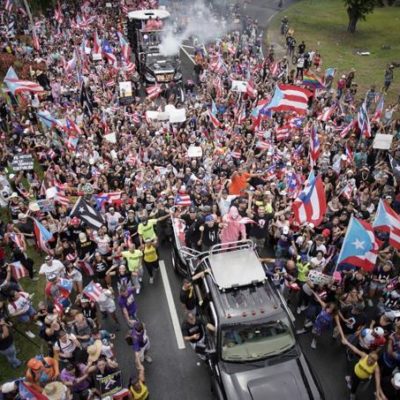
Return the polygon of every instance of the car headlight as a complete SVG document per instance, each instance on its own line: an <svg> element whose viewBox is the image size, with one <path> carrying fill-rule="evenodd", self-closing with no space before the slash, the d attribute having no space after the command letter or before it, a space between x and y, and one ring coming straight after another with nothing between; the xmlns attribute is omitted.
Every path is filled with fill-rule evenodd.
<svg viewBox="0 0 400 400"><path fill-rule="evenodd" d="M181 80L182 78L182 73L180 72L176 72L174 76L174 80L177 81Z"/></svg>
<svg viewBox="0 0 400 400"><path fill-rule="evenodd" d="M156 78L152 75L148 73L145 73L145 79L149 82L155 82L156 80Z"/></svg>

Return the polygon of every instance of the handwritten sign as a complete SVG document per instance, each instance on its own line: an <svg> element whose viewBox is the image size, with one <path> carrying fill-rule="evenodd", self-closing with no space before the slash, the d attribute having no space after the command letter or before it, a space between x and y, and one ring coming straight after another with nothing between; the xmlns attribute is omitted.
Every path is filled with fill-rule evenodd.
<svg viewBox="0 0 400 400"><path fill-rule="evenodd" d="M33 170L34 165L33 156L29 154L25 155L21 154L22 155L15 155L12 161L11 165L14 171L19 171L24 170L22 171L29 170Z"/></svg>

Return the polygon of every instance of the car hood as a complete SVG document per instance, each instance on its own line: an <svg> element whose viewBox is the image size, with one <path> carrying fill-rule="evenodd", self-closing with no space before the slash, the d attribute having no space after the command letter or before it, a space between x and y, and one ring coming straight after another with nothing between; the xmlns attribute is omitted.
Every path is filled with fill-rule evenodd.
<svg viewBox="0 0 400 400"><path fill-rule="evenodd" d="M148 68L155 73L172 73L175 71L176 67L173 61L168 59L166 59L162 61L155 61L149 60L147 64Z"/></svg>
<svg viewBox="0 0 400 400"><path fill-rule="evenodd" d="M231 369L221 368L221 378L224 382L224 386L228 400L263 400L267 399L282 400L312 400L322 399L315 384L314 380L303 357L271 365L267 365L253 369L247 369L235 372ZM309 384L309 390L306 389Z"/></svg>

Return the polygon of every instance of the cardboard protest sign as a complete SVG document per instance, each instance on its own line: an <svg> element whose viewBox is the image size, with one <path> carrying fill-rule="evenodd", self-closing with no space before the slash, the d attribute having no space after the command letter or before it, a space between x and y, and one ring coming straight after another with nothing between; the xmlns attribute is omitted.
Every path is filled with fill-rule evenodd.
<svg viewBox="0 0 400 400"><path fill-rule="evenodd" d="M248 82L244 81L233 80L232 83L231 90L234 91L243 93L246 92L247 84L247 83Z"/></svg>
<svg viewBox="0 0 400 400"><path fill-rule="evenodd" d="M177 123L184 122L186 119L186 110L184 109L174 109L169 112L169 122L172 123Z"/></svg>
<svg viewBox="0 0 400 400"><path fill-rule="evenodd" d="M54 200L52 199L40 199L42 200L37 200L37 204L42 212L46 213L47 212L51 212L55 211Z"/></svg>
<svg viewBox="0 0 400 400"><path fill-rule="evenodd" d="M374 139L373 146L373 148L378 149L384 150L388 150L392 147L391 146L393 140L393 136L388 134L381 134L377 133Z"/></svg>
<svg viewBox="0 0 400 400"><path fill-rule="evenodd" d="M187 153L188 157L195 157L193 158L201 157L202 155L202 148L199 146L190 146Z"/></svg>

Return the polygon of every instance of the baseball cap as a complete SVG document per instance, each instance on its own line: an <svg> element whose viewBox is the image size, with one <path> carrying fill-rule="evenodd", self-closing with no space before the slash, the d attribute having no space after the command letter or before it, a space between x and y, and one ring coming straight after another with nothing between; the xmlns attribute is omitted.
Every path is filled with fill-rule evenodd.
<svg viewBox="0 0 400 400"><path fill-rule="evenodd" d="M384 336L384 332L383 328L379 327L375 327L377 328L374 328L374 332L377 336L381 337Z"/></svg>
<svg viewBox="0 0 400 400"><path fill-rule="evenodd" d="M207 215L205 218L205 222L210 222L214 221L214 217L211 215Z"/></svg>

